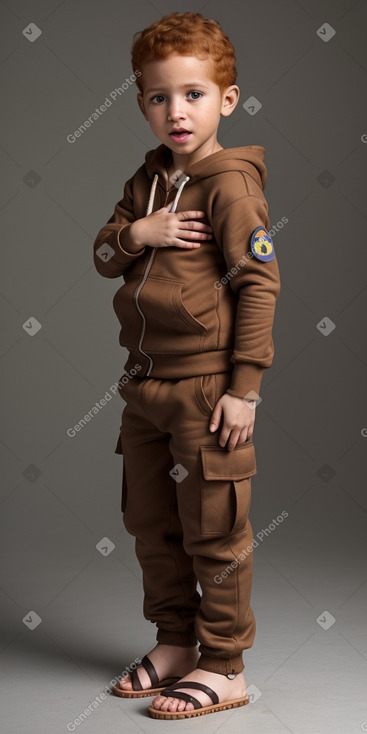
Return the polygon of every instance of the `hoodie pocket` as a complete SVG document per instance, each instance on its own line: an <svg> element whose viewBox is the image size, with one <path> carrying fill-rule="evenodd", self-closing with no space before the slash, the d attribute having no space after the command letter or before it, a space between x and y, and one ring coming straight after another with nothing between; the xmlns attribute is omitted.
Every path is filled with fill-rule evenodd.
<svg viewBox="0 0 367 734"><path fill-rule="evenodd" d="M201 486L201 532L205 535L214 534L223 536L240 532L245 529L249 512L251 500L251 477L257 473L254 442L250 440L238 446L231 453L225 448L214 446L200 446L202 471Z"/></svg>
<svg viewBox="0 0 367 734"><path fill-rule="evenodd" d="M150 275L138 295L138 304L145 318L145 324L142 348L153 354L198 352L203 350L203 341L207 332L207 327L191 313L183 301L182 292L185 283L165 278Z"/></svg>

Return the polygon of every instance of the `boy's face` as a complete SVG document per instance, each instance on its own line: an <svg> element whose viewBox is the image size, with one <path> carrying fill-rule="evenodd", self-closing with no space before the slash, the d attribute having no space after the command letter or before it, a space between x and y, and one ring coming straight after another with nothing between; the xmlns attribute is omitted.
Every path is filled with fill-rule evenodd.
<svg viewBox="0 0 367 734"><path fill-rule="evenodd" d="M138 93L138 103L146 120L150 123L152 130L159 140L172 150L174 162L181 165L192 163L218 150L222 149L217 140L217 132L221 114L228 117L236 106L239 96L239 88L234 84L221 93L217 84L211 80L209 75L212 59L200 60L196 57L173 55L166 59L150 61L142 67L143 94ZM175 128L188 131L181 135L172 133Z"/></svg>

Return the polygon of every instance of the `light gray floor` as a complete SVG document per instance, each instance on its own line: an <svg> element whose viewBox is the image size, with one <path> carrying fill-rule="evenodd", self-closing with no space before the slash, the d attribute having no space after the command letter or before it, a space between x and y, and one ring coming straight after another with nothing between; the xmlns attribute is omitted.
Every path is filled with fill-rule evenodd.
<svg viewBox="0 0 367 734"><path fill-rule="evenodd" d="M142 592L139 567L134 556L134 540L123 530L112 537L117 547L105 559L99 554L92 560L79 559L79 571L68 584L59 583L59 590L44 607L41 624L32 631L21 624L22 611L2 593L3 625L1 733L56 734L67 731L99 732L155 732L171 725L181 731L217 732L221 731L281 734L356 734L367 729L366 688L366 584L363 557L356 563L348 553L348 522L344 538L345 556L336 554L330 537L319 557L321 535L314 533L312 549L304 545L304 537L292 537L296 525L285 522L276 531L261 541L255 551L255 567L252 603L256 615L257 629L254 647L244 654L246 682L250 693L257 693L252 704L232 712L222 712L192 721L159 722L150 718L146 711L151 699L122 701L111 695L97 701L114 676L155 645L155 628L143 619L141 610ZM39 584L45 589L57 589L59 571L50 565L35 572L33 579L34 593L39 595ZM335 617L335 623L326 631L316 620L325 611ZM93 711L80 725L72 724L90 704ZM34 568L41 561L34 552ZM255 526L254 536L263 528Z"/></svg>

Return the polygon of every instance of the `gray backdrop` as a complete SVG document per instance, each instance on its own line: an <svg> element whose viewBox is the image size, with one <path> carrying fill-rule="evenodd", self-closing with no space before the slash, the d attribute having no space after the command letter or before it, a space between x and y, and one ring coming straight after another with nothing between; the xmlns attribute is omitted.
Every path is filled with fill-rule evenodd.
<svg viewBox="0 0 367 734"><path fill-rule="evenodd" d="M137 106L135 85L128 86L74 143L66 139L131 75L130 50L133 34L171 10L196 10L219 21L235 46L241 99L233 115L221 122L218 139L223 147L257 144L265 146L268 177L266 193L282 284L274 326L275 359L264 377L254 436L258 459L250 517L257 540L252 601L257 623L256 643L244 656L246 680L251 696L250 706L198 720L201 731L236 731L348 734L367 730L367 709L363 707L366 673L366 450L367 446L365 317L366 313L366 3L362 0L261 0L188 3L144 0L130 4L116 1L1 1L2 163L2 247L1 296L4 328L1 348L2 388L1 580L3 732L86 732L155 731L158 724L145 715L151 698L133 702L107 696L91 706L113 677L155 645L155 627L143 619L141 573L134 554L134 539L123 529L120 511L121 458L114 453L124 402L114 395L74 437L67 434L120 378L127 355L118 345L119 327L111 300L122 281L104 279L93 269L92 246L98 231L107 222L127 180L142 163L146 152L159 144ZM283 510L289 515L280 525L268 528ZM251 109L251 96L262 105Z"/></svg>

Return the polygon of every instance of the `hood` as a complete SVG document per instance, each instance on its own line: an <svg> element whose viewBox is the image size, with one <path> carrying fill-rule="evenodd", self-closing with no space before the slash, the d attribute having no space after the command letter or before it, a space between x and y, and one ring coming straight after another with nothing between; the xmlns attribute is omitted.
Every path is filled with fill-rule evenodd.
<svg viewBox="0 0 367 734"><path fill-rule="evenodd" d="M183 173L187 176L186 185L211 176L228 171L243 171L250 176L263 191L266 185L267 173L264 161L265 157L265 147L256 145L245 146L229 148L218 151L186 167ZM155 149L147 152L145 159L145 166L148 176L152 179L156 174L167 184L167 171L166 167L172 160L172 152L166 145L162 144Z"/></svg>

